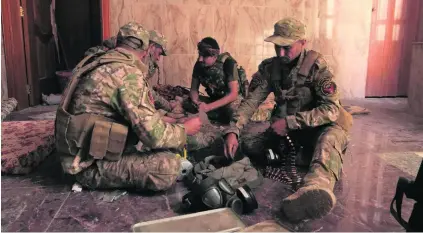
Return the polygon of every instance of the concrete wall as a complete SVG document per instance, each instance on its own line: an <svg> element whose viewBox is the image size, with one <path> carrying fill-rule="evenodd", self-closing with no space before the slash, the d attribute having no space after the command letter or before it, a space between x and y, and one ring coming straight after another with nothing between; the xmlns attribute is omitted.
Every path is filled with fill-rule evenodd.
<svg viewBox="0 0 423 233"><path fill-rule="evenodd" d="M189 86L191 80L192 68L197 58L196 43L205 36L212 36L217 39L223 51L229 51L247 71L248 77L255 72L259 63L264 59L274 55L273 45L262 40L273 33L273 26L276 21L287 16L293 16L306 22L308 26L310 39L309 47L323 53L331 65L338 80L344 98L364 98L368 56L372 1L368 0L225 0L136 0L132 1L110 0L110 29L112 34L116 34L120 25L132 20L142 23L146 28L159 30L168 38L171 55L163 59L162 63L163 71L161 75L161 83Z"/></svg>

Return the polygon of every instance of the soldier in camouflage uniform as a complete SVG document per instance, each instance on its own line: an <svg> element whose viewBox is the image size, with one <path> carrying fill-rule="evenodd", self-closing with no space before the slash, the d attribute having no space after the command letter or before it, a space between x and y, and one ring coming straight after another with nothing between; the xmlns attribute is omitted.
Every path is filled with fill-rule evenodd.
<svg viewBox="0 0 423 233"><path fill-rule="evenodd" d="M246 94L248 83L245 73L242 67L238 69L237 61L228 53L224 53L220 54L220 49L218 44L215 39L208 37L201 40L198 44L198 49L199 57L193 69L190 95L191 101L198 105L201 110L208 113L209 117L222 123L229 123L229 120L233 113L237 108L242 99ZM209 97L209 99L205 99L201 103L199 97L199 88L200 84L204 86Z"/></svg>
<svg viewBox="0 0 423 233"><path fill-rule="evenodd" d="M150 36L149 41L150 39L150 49L148 57L149 61L148 74L148 79L151 79L155 74L159 67L158 63L162 55L163 56L167 56L168 53L167 48L167 40L162 34L155 30L150 30L149 32ZM155 104L156 108L161 109L167 112L171 112L176 106L177 102L172 103L166 100L165 98L154 91L151 92L155 100Z"/></svg>
<svg viewBox="0 0 423 233"><path fill-rule="evenodd" d="M344 110L340 104L339 93L335 79L326 62L319 53L311 50L305 50L306 38L306 26L301 22L292 18L286 18L277 22L274 26L274 34L264 40L275 45L276 56L265 60L259 66L259 70L254 76L256 80L248 97L242 102L232 120L230 126L225 133L225 156L234 156L238 146L238 135L241 143L240 148L242 152L253 158L263 158L267 140L289 135L294 140L312 148L309 171L305 177L303 185L293 194L282 200L282 210L289 219L293 221L318 218L324 216L330 212L336 203L336 199L333 192L334 186L341 173L343 156L348 144L348 132L352 125L352 116ZM272 114L269 130L265 133L260 133L255 129L240 132L248 122L255 109L261 104L272 91L275 95L276 106Z"/></svg>
<svg viewBox="0 0 423 233"><path fill-rule="evenodd" d="M167 40L162 34L155 30L151 30L149 31L150 35L150 44L152 48L149 53L149 68L148 77L149 79L153 77L156 72L159 68L159 67L158 63L162 55L163 56L167 56L168 51L167 50Z"/></svg>
<svg viewBox="0 0 423 233"><path fill-rule="evenodd" d="M74 70L72 79L64 93L62 101L58 107L55 125L55 134L56 146L65 173L74 175L83 186L91 188L131 188L153 190L165 190L172 186L180 172L180 162L174 152L180 152L187 143L188 149L197 149L198 137L201 121L198 117L189 119L182 124L174 124L165 122L155 108L151 88L146 79L148 68L142 61L148 55L149 41L149 33L141 25L131 22L121 27L118 34L116 48L103 52L93 54L83 59ZM138 152L135 148L138 141L142 142L142 152ZM194 141L190 138L197 133Z"/></svg>

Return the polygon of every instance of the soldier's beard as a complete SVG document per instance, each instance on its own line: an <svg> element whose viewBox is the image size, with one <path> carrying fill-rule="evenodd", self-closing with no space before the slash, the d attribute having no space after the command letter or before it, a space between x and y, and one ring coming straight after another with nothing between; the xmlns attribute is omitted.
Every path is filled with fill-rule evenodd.
<svg viewBox="0 0 423 233"><path fill-rule="evenodd" d="M204 69L207 69L211 67L209 66L207 66L205 62L200 62L200 67Z"/></svg>
<svg viewBox="0 0 423 233"><path fill-rule="evenodd" d="M284 57L279 57L279 60L281 64L287 64L291 62L291 59L287 56L282 56Z"/></svg>
<svg viewBox="0 0 423 233"><path fill-rule="evenodd" d="M205 68L207 67L205 63L203 62L199 62L200 66L200 67Z"/></svg>
<svg viewBox="0 0 423 233"><path fill-rule="evenodd" d="M291 62L291 59L289 57L285 56L284 56L280 58L282 64L287 64Z"/></svg>

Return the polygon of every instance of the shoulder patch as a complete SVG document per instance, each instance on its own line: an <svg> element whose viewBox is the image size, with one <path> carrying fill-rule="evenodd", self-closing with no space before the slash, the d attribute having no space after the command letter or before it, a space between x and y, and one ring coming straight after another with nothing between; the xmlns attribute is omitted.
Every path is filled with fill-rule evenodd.
<svg viewBox="0 0 423 233"><path fill-rule="evenodd" d="M338 91L336 83L334 82L332 78L328 77L325 77L317 81L317 90L321 95L326 96L334 96Z"/></svg>

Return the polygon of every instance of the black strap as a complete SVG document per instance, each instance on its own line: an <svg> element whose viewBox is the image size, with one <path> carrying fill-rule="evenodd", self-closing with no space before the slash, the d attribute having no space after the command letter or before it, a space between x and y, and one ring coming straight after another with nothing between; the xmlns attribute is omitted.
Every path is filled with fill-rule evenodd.
<svg viewBox="0 0 423 233"><path fill-rule="evenodd" d="M402 202L404 194L409 184L408 180L402 177L400 177L397 184L397 187L395 196L391 202L390 211L393 217L397 220L399 224L407 230L408 228L408 222L407 222L402 218L401 214ZM396 202L396 211L394 208L394 202Z"/></svg>
<svg viewBox="0 0 423 233"><path fill-rule="evenodd" d="M299 69L298 74L303 76L306 77L308 76L312 67L315 63L318 58L319 58L320 54L313 50L310 50L306 55L300 68Z"/></svg>

